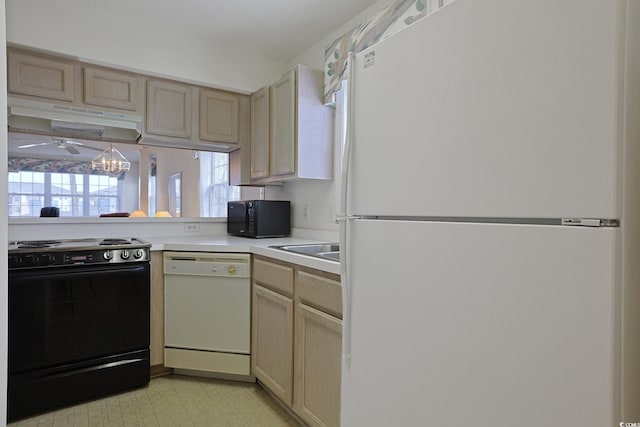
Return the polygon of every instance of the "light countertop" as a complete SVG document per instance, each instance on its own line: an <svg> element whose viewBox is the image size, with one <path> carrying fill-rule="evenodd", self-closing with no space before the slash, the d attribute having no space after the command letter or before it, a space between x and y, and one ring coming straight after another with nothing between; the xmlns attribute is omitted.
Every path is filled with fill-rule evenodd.
<svg viewBox="0 0 640 427"><path fill-rule="evenodd" d="M313 243L336 243L296 237L256 239L224 235L216 236L187 236L165 237L144 237L144 239L152 244L151 251L181 251L204 252L225 252L248 253L265 256L303 266L336 274L340 274L340 263L319 258L289 252L269 247L270 246Z"/></svg>

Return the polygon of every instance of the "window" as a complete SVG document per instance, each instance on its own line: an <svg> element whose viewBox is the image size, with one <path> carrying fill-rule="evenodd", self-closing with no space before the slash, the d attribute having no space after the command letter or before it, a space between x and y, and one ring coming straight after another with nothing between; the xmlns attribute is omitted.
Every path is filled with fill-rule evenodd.
<svg viewBox="0 0 640 427"><path fill-rule="evenodd" d="M9 172L9 216L18 217L38 217L43 206L54 206L60 208L60 215L68 217L97 216L101 213L114 212L119 211L121 192L121 184L117 178L101 175L90 175L48 172L37 172L20 171L16 172Z"/></svg>
<svg viewBox="0 0 640 427"><path fill-rule="evenodd" d="M227 217L227 202L230 200L238 200L240 196L240 188L236 186L229 186L228 182L229 170L229 157L228 153L205 152L199 152L200 162L200 216L205 217Z"/></svg>

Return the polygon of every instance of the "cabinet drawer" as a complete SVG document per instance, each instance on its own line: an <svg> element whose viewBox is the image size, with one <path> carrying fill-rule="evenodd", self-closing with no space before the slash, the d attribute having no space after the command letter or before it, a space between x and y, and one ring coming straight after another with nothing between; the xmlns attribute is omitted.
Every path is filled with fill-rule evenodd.
<svg viewBox="0 0 640 427"><path fill-rule="evenodd" d="M293 267L273 263L257 258L253 262L253 278L255 282L263 286L282 293L292 296L293 294L294 271Z"/></svg>
<svg viewBox="0 0 640 427"><path fill-rule="evenodd" d="M342 293L341 286L339 281L303 271L298 271L297 276L297 295L300 301L318 309L334 314L341 318L342 316Z"/></svg>

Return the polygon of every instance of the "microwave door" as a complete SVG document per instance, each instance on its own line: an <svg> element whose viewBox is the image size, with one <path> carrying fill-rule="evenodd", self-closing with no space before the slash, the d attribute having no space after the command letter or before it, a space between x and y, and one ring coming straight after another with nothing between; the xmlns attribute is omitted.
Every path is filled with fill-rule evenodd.
<svg viewBox="0 0 640 427"><path fill-rule="evenodd" d="M228 206L227 233L232 234L241 235L246 234L248 225L247 205L244 203L240 203L236 202L234 203L229 203Z"/></svg>

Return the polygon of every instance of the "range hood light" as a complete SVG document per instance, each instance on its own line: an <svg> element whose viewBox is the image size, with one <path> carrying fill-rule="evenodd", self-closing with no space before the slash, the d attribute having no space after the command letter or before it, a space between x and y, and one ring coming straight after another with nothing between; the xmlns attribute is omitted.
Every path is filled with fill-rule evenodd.
<svg viewBox="0 0 640 427"><path fill-rule="evenodd" d="M51 128L53 131L68 132L72 132L76 134L81 134L95 136L101 136L105 133L105 128L101 126L86 124L65 122L61 121L53 120L51 122Z"/></svg>

